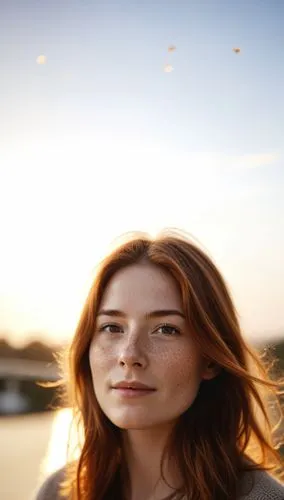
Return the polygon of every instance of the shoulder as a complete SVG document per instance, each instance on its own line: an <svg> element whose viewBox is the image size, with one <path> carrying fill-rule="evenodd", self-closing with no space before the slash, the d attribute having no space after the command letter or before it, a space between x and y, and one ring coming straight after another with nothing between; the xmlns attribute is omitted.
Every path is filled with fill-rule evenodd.
<svg viewBox="0 0 284 500"><path fill-rule="evenodd" d="M238 500L284 500L284 486L277 480L271 476L268 472L264 471L252 471L244 473L240 482L240 487Z"/></svg>
<svg viewBox="0 0 284 500"><path fill-rule="evenodd" d="M50 475L46 480L45 480L36 494L36 495L33 500L58 500L60 499L59 494L59 486L61 482L64 478L65 469L63 468Z"/></svg>

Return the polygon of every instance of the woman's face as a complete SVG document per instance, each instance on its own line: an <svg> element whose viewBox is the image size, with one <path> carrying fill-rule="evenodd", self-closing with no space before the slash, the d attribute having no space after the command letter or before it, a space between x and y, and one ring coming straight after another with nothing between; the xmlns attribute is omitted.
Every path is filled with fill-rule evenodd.
<svg viewBox="0 0 284 500"><path fill-rule="evenodd" d="M197 394L201 380L213 376L210 369L204 362L192 337L185 318L179 289L172 276L158 267L150 264L137 264L118 271L110 281L102 298L96 321L96 330L90 348L89 355L94 391L98 402L102 410L112 423L123 429L142 429L171 424L192 404ZM149 390L139 388L138 384L144 384ZM126 387L115 387L120 383Z"/></svg>

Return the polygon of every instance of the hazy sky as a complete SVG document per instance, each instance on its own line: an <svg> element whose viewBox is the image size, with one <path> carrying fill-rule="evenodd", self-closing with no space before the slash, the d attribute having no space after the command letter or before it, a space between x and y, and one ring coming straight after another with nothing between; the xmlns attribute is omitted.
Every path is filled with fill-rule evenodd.
<svg viewBox="0 0 284 500"><path fill-rule="evenodd" d="M94 267L111 241L123 231L139 229L154 231L165 226L178 226L190 232L204 244L223 272L235 299L245 334L252 337L284 332L284 138L284 29L284 2L276 0L230 2L213 0L171 1L47 0L2 0L0 8L0 231L0 332L6 332L12 341L24 341L28 334L42 334L45 339L66 339L73 333ZM37 64L38 55L46 55L46 64ZM178 48L171 55L166 50L172 43ZM174 67L172 73L164 73L165 63ZM235 55L232 47L241 47L241 54Z"/></svg>

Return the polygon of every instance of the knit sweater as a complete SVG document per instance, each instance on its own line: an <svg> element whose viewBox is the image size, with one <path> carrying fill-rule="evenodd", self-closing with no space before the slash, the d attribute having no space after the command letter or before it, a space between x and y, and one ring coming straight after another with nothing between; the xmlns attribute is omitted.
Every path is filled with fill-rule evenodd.
<svg viewBox="0 0 284 500"><path fill-rule="evenodd" d="M254 471L252 472L245 472L240 480L238 488L239 494L236 500L284 500L284 486L265 471ZM59 484L62 480L64 472L64 468L50 475L44 482L36 495L34 500L60 500L61 497L59 496L58 491Z"/></svg>

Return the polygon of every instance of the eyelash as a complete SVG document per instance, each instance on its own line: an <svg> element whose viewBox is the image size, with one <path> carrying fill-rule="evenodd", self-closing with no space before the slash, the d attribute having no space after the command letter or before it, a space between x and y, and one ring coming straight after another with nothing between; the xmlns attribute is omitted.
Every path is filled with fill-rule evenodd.
<svg viewBox="0 0 284 500"><path fill-rule="evenodd" d="M108 323L104 325L103 325L99 328L99 332L106 332L106 330L107 327L112 327L121 328L120 326L114 323ZM114 333L114 332L107 332L108 333ZM117 333L116 331L115 334L116 333Z"/></svg>
<svg viewBox="0 0 284 500"><path fill-rule="evenodd" d="M156 328L155 332L160 329L165 328L170 328L170 329L175 332L172 334L165 334L166 336L179 335L180 333L179 329L169 324L165 323L160 325ZM104 325L103 325L99 328L99 332L116 333L120 333L118 332L108 332L106 329L106 328L111 327L121 328L120 326L114 323L108 323Z"/></svg>
<svg viewBox="0 0 284 500"><path fill-rule="evenodd" d="M165 323L161 325L155 330L157 330L161 328L171 328L169 329L174 330L174 334L173 335L179 335L180 333L179 329L169 324ZM171 336L172 336L172 334L165 334Z"/></svg>

